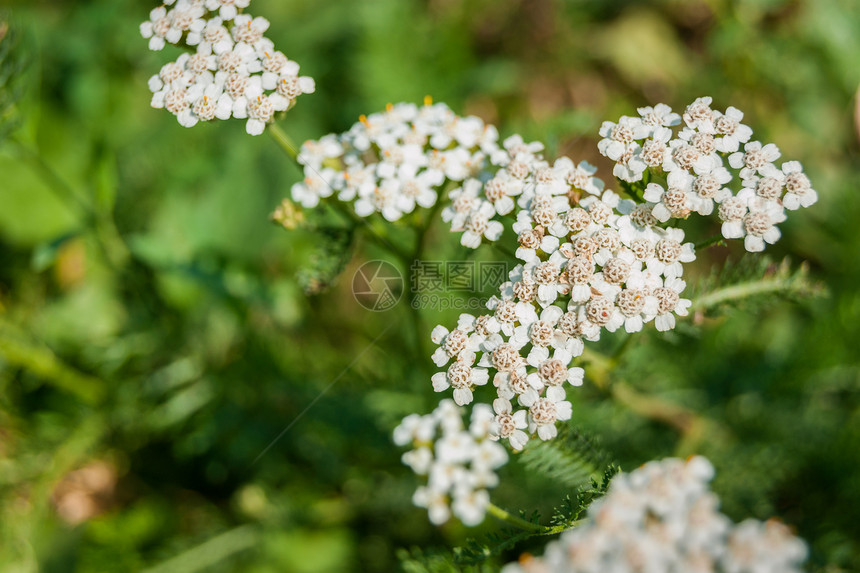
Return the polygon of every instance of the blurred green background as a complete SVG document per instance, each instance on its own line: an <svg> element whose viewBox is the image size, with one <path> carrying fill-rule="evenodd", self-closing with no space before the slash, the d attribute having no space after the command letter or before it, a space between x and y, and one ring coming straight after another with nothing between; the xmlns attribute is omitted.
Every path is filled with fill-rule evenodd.
<svg viewBox="0 0 860 573"><path fill-rule="evenodd" d="M384 256L352 231L320 218L320 230L285 231L268 222L268 215L302 174L267 137L248 137L240 120L182 129L166 111L150 109L146 79L178 52L151 53L136 29L155 3L126 0L65 1L5 0L2 82L0 146L0 571L360 571L423 570L421 553L444 550L499 527L490 519L476 531L452 523L435 529L409 500L417 482L388 436L403 414L430 411L439 398L429 387L430 366L421 355L404 303L384 314L365 311L351 299L350 278L360 262ZM713 460L724 511L734 519L781 517L809 542L811 571L860 571L860 271L859 120L854 97L860 83L860 4L855 0L362 0L254 0L250 11L273 22L267 35L317 83L317 94L304 96L280 125L298 141L346 129L361 115L400 100L420 102L426 94L499 125L503 136L518 132L547 143L549 155L566 154L598 164L606 179L612 170L595 152L599 123L661 100L678 110L699 95L713 95L715 108L740 107L759 138L778 143L786 159L801 159L822 199L813 209L792 213L770 259L810 267L783 296L709 309L669 334L643 333L608 379L627 383L621 396L595 367L573 396L575 439L601 452L593 457L630 469L650 459L699 452ZM492 498L504 508L548 511L582 479L575 471L549 477L513 460ZM682 435L675 422L642 414L650 395L697 413L707 421ZM736 245L701 257L692 275L705 282L715 268L742 257ZM430 255L450 257L457 243L438 224L431 233ZM454 321L457 313L426 313L417 331ZM258 456L335 379L336 383L258 460ZM541 540L519 545L501 557L512 560L523 550L541 551ZM619 336L600 343L610 353L622 341ZM8 108L8 96L21 89L19 103Z"/></svg>

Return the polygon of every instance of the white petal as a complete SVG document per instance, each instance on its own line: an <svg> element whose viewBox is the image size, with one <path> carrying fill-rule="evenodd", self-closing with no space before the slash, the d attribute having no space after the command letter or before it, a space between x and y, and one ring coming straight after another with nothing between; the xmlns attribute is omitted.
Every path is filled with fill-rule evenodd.
<svg viewBox="0 0 860 573"><path fill-rule="evenodd" d="M246 132L250 135L254 135L254 136L262 134L265 128L265 123L259 120L255 119L249 119L246 124Z"/></svg>
<svg viewBox="0 0 860 573"><path fill-rule="evenodd" d="M443 372L436 372L431 378L433 389L437 392L441 392L448 388L450 385L447 380L447 375Z"/></svg>
<svg viewBox="0 0 860 573"><path fill-rule="evenodd" d="M457 405L463 406L468 404L472 402L473 398L472 391L467 388L459 388L454 390L453 394L454 396L454 400Z"/></svg>
<svg viewBox="0 0 860 573"><path fill-rule="evenodd" d="M431 339L434 344L440 344L443 338L449 333L448 329L441 325L437 325L431 332Z"/></svg>
<svg viewBox="0 0 860 573"><path fill-rule="evenodd" d="M555 402L559 402L563 401L566 396L565 392L563 388L559 386L549 386L546 391L546 397Z"/></svg>
<svg viewBox="0 0 860 573"><path fill-rule="evenodd" d="M765 243L763 239L759 237L751 235L747 235L744 239L744 245L746 250L750 252L759 252L763 251L765 247Z"/></svg>
<svg viewBox="0 0 860 573"><path fill-rule="evenodd" d="M432 360L436 366L441 367L445 365L448 361L449 357L447 353L442 347L436 349L432 355Z"/></svg>
<svg viewBox="0 0 860 573"><path fill-rule="evenodd" d="M557 433L557 428L553 425L542 425L537 428L538 435L542 440L546 441L550 440L556 437Z"/></svg>

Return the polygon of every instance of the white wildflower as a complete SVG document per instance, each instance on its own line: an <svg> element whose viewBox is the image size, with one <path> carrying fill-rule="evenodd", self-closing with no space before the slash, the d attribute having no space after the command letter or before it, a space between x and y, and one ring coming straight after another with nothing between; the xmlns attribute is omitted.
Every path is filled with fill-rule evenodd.
<svg viewBox="0 0 860 573"><path fill-rule="evenodd" d="M719 214L722 224L722 233L725 238L743 238L746 250L752 252L759 252L765 249L765 244L773 244L782 236L776 225L786 219L783 207L775 201L767 200L757 196L753 189L745 188L736 196L726 200L720 205Z"/></svg>
<svg viewBox="0 0 860 573"><path fill-rule="evenodd" d="M233 20L237 15L239 9L247 8L251 0L205 0L206 8L212 11L218 10L220 18L226 21Z"/></svg>
<svg viewBox="0 0 860 573"><path fill-rule="evenodd" d="M774 520L763 523L750 519L736 526L718 511L718 499L707 487L714 474L711 464L702 457L694 457L685 462L677 459L650 462L628 474L619 474L612 479L608 493L589 507L587 522L562 534L559 540L548 543L543 557L530 557L503 567L503 573L547 573L557 571L576 573L629 573L645 571L723 571L727 573L799 573L807 554L807 547L782 524Z"/></svg>
<svg viewBox="0 0 860 573"><path fill-rule="evenodd" d="M771 164L781 156L780 152L778 148L775 144L771 143L764 145L757 141L745 143L743 152L739 151L731 154L728 159L730 166L736 169L740 169L740 175L743 180L763 171L767 165Z"/></svg>
<svg viewBox="0 0 860 573"><path fill-rule="evenodd" d="M741 143L746 143L752 135L752 129L746 125L741 123L744 115L741 111L736 108L729 106L724 114L717 113L714 128L715 133L718 137L715 138L715 145L717 150L724 153L734 153L738 150Z"/></svg>
<svg viewBox="0 0 860 573"><path fill-rule="evenodd" d="M463 427L461 409L449 400L443 400L432 414L424 416L408 415L394 431L395 442L399 445L412 445L414 449L404 454L403 461L418 475L427 476L427 484L417 488L412 500L416 506L426 508L431 522L439 526L450 519L452 513L467 525L477 525L483 520L489 501L487 489L498 484L496 470L507 462L507 455L504 448L494 440L498 439L497 415L488 405L478 404L473 409L469 429Z"/></svg>
<svg viewBox="0 0 860 573"><path fill-rule="evenodd" d="M818 196L817 192L812 187L809 178L803 173L802 166L798 161L790 161L783 164L781 169L784 176L784 181L786 192L782 199L783 206L789 210L795 210L802 207L805 208L810 206L817 202Z"/></svg>
<svg viewBox="0 0 860 573"><path fill-rule="evenodd" d="M234 117L246 120L246 132L259 136L278 113L291 109L299 95L315 91L312 78L299 75L299 66L274 48L274 44L263 36L269 25L267 20L243 14L237 16L237 9L248 6L248 0L178 0L151 11L149 20L140 25L141 34L150 40L150 49L161 50L167 42L177 44L184 38L187 46L197 48L193 54L183 54L174 62L162 68L162 72L149 80L149 88L153 92L152 107L166 109L175 115L182 126L190 127L201 121ZM223 22L234 20L229 31ZM209 11L216 11L217 15L207 15Z"/></svg>

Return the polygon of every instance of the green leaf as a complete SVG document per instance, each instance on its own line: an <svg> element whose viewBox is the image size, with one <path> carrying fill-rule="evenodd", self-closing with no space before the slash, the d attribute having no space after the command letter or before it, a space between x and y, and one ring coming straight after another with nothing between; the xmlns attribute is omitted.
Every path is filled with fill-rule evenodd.
<svg viewBox="0 0 860 573"><path fill-rule="evenodd" d="M602 450L597 439L575 428L568 426L562 426L556 439L548 441L532 441L518 459L530 470L538 473L555 482L572 487L576 487L588 482L589 479L600 474L608 464L608 454Z"/></svg>
<svg viewBox="0 0 860 573"><path fill-rule="evenodd" d="M107 151L101 156L95 169L95 182L94 195L97 212L108 216L113 210L116 201L116 197L118 182L116 159L113 152Z"/></svg>
<svg viewBox="0 0 860 573"><path fill-rule="evenodd" d="M560 505L554 508L550 522L557 532L575 528L584 517L590 504L607 493L612 478L620 471L617 466L610 464L600 478L592 477L589 484L579 487L574 494L565 496ZM529 538L548 534L507 527L489 534L480 539L468 539L464 546L455 548L453 554L457 564L470 565L485 564L489 559L515 547L519 543ZM520 517L535 524L539 523L540 517L536 511L529 519L524 514Z"/></svg>
<svg viewBox="0 0 860 573"><path fill-rule="evenodd" d="M730 305L737 306L742 302L745 306L756 305L762 306L780 298L795 299L822 296L826 293L825 286L809 277L809 267L805 263L794 269L787 258L778 263L765 256L745 256L738 261L727 261L723 267L715 272L708 278L699 282L694 293L692 311L703 311Z"/></svg>
<svg viewBox="0 0 860 573"><path fill-rule="evenodd" d="M76 396L86 403L99 403L107 390L103 381L79 372L59 359L49 348L32 339L15 325L0 318L0 356L11 365L27 369L37 376L49 383Z"/></svg>
<svg viewBox="0 0 860 573"><path fill-rule="evenodd" d="M497 569L486 565L474 567L470 566L463 567L456 561L454 556L450 551L435 549L425 549L414 547L408 550L404 549L398 550L397 555L402 570L406 573L418 573L483 572L495 571Z"/></svg>
<svg viewBox="0 0 860 573"><path fill-rule="evenodd" d="M325 292L338 278L352 257L352 249L355 233L355 227L346 228L326 226L315 229L318 235L317 247L312 255L308 264L299 271L298 278L300 284L307 294L311 295Z"/></svg>
<svg viewBox="0 0 860 573"><path fill-rule="evenodd" d="M0 12L0 144L20 126L21 119L17 105L25 90L27 75L28 71L33 68L30 53L22 38L21 34L17 26L11 24L6 14Z"/></svg>

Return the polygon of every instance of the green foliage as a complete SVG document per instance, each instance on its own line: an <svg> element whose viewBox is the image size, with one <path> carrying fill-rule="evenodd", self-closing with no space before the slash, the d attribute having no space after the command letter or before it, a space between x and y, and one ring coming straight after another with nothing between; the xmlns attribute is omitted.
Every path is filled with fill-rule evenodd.
<svg viewBox="0 0 860 573"><path fill-rule="evenodd" d="M573 497L566 495L559 507L555 508L550 519L551 526L566 528L572 527L576 522L584 518L585 513L593 501L603 496L607 493L612 478L620 472L620 468L614 464L610 464L603 473L602 477L599 481L591 477L590 487L580 486Z"/></svg>
<svg viewBox="0 0 860 573"><path fill-rule="evenodd" d="M30 52L24 41L20 26L12 22L4 12L0 11L0 145L15 130L19 127L22 121L18 104L27 88L27 71L33 64Z"/></svg>
<svg viewBox="0 0 860 573"><path fill-rule="evenodd" d="M823 284L810 276L809 264L803 262L795 269L788 258L776 263L768 256L746 254L736 262L728 258L721 268L715 268L709 277L701 279L697 282L692 290L693 303L692 310L697 311L717 310L728 307L750 312L781 300L799 301L810 297L825 296L826 290Z"/></svg>
<svg viewBox="0 0 860 573"><path fill-rule="evenodd" d="M343 271L353 256L353 251L352 247L355 235L355 228L325 227L319 227L315 229L314 240L316 246L307 264L299 271L297 278L299 283L308 295L314 295L328 290Z"/></svg>
<svg viewBox="0 0 860 573"><path fill-rule="evenodd" d="M610 455L601 448L599 438L590 435L569 424L560 426L557 438L549 441L531 440L519 458L528 471L537 473L563 486L574 488L586 483L594 476L601 474L608 464Z"/></svg>
<svg viewBox="0 0 860 573"><path fill-rule="evenodd" d="M589 485L578 487L573 495L566 494L559 505L553 508L549 521L550 526L544 533L507 527L502 528L479 539L469 538L464 546L453 549L453 561L459 565L471 565L480 564L497 557L511 552L527 539L554 534L576 527L579 522L584 519L589 506L595 500L605 495L608 490L611 479L620 470L616 465L610 465L603 473L600 479L591 478ZM527 518L523 513L520 517L536 525L541 523L540 513L534 513Z"/></svg>
<svg viewBox="0 0 860 573"><path fill-rule="evenodd" d="M443 551L424 550L420 548L414 547L409 550L403 549L398 550L397 555L401 570L405 573L447 573L451 572L470 573L488 573L498 570L496 566L490 563L483 563L472 565L462 565L455 562L451 553Z"/></svg>
<svg viewBox="0 0 860 573"><path fill-rule="evenodd" d="M405 413L430 410L440 397L430 389L426 351L417 352L405 304L383 314L360 309L349 292L349 279L359 262L387 255L350 237L354 224L326 216L290 233L265 222L300 174L271 140L247 137L240 121L181 128L167 112L150 108L146 80L166 59L148 51L137 27L157 2L14 0L3 5L14 14L0 49L0 292L0 551L4 570L72 572L157 568L224 537L230 542L211 571L392 571L399 562L410 571L493 570L522 551L540 553L547 537L517 534L491 519L477 533L453 524L436 529L411 502L417 479L400 462L389 432ZM859 13L853 0L523 2L510 0L328 2L253 0L253 12L271 20L270 37L317 82L317 93L304 97L280 124L297 141L347 129L359 116L401 99L420 101L425 94L532 139L545 140L550 151L596 164L607 180L613 167L595 152L599 123L661 100L677 109L695 96L712 95L718 107L738 106L763 140L777 142L785 157L802 160L821 198L819 205L789 218L768 263L722 247L699 251L685 294L703 308L669 334L646 329L616 358L621 338L608 336L594 348L608 355L605 387L588 364L584 387L570 390L577 432L552 445L536 443L506 467L492 499L555 525L571 522L586 503L575 490L612 460L625 468L674 454L705 453L718 468L714 488L732 519L781 517L811 544L811 571L848 571L860 561L860 527L850 508L860 507L860 361L859 170L853 99L860 83ZM708 422L688 431L648 415L642 398L678 406ZM427 236L427 254L441 258L466 257L438 223ZM470 547L478 565L457 565L453 552L430 547ZM612 393L617 380L636 390L631 404ZM431 325L457 319L425 312L424 341ZM690 223L688 238L715 234ZM262 540L245 551L247 531ZM251 462L292 424L257 463Z"/></svg>

